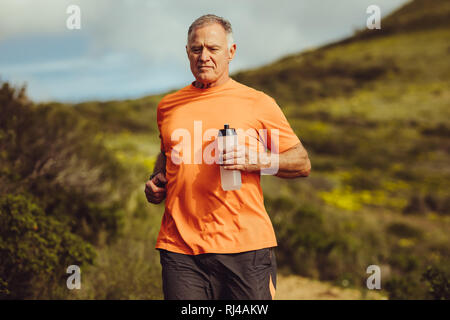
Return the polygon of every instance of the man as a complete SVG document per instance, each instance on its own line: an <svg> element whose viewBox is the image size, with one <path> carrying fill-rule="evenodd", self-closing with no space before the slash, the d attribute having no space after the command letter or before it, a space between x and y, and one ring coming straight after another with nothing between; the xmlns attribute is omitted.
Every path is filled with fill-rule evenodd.
<svg viewBox="0 0 450 320"><path fill-rule="evenodd" d="M166 198L164 214L156 246L160 251L164 295L165 299L274 299L276 283L276 263L273 249L277 244L272 224L264 207L260 176L263 172L275 168L277 177L284 178L306 177L310 174L311 165L307 153L274 100L265 94L237 82L229 77L229 64L236 52L236 46L233 42L231 25L227 20L213 15L205 15L193 22L189 29L186 50L195 81L181 90L164 97L158 105L157 118L161 141L161 152L158 156L153 174L146 183L145 192L149 202L157 204ZM238 132L239 147L232 150L223 150L221 164L204 159L211 142L225 123L242 130ZM226 170L240 170L242 184L239 190L225 191L221 189L220 164ZM262 152L250 147L255 143L259 145L264 144ZM258 134L265 130L266 138Z"/></svg>

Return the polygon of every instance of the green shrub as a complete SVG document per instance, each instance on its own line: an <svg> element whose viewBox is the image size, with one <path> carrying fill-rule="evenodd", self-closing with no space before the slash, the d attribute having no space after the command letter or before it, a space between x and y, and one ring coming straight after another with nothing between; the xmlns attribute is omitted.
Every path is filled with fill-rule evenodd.
<svg viewBox="0 0 450 320"><path fill-rule="evenodd" d="M132 132L141 132L157 134L158 130L156 123L156 110L157 104L162 97L157 95L134 100L98 102L85 102L73 106L74 110L94 124L103 132L109 132L118 133L124 130Z"/></svg>
<svg viewBox="0 0 450 320"><path fill-rule="evenodd" d="M391 253L388 259L390 265L394 267L404 273L410 273L418 269L421 264L420 259L409 250L401 249L397 249Z"/></svg>
<svg viewBox="0 0 450 320"><path fill-rule="evenodd" d="M333 97L347 95L382 76L388 72L397 70L397 66L391 58L385 57L378 57L378 59L364 59L364 64L338 58L324 58L325 49L319 49L313 52L307 52L282 59L272 64L252 71L239 72L231 76L236 80L259 90L263 91L276 98L279 103L283 104L292 102L302 104L326 97Z"/></svg>
<svg viewBox="0 0 450 320"><path fill-rule="evenodd" d="M65 285L66 269L69 265L83 266L93 263L95 255L93 248L78 236L70 232L68 227L52 217L46 216L42 209L32 201L30 196L9 194L0 197L0 298L14 299L35 298L41 298L45 296L51 296L55 286L60 288Z"/></svg>
<svg viewBox="0 0 450 320"><path fill-rule="evenodd" d="M423 214L427 211L427 207L425 202L422 196L418 194L415 193L410 196L407 206L403 209L403 213L408 214Z"/></svg>
<svg viewBox="0 0 450 320"><path fill-rule="evenodd" d="M367 225L360 225L360 219L345 218L341 216L334 217L320 207L309 204L296 205L286 197L279 197L274 199L266 195L266 207L271 216L278 241L277 255L279 265L292 272L305 276L317 278L324 280L339 281L344 280L343 275L348 275L344 278L351 284L358 282L365 274L366 267L371 264L378 263L384 249L378 230Z"/></svg>
<svg viewBox="0 0 450 320"><path fill-rule="evenodd" d="M385 287L390 299L398 300L413 299L423 299L446 300L450 300L450 274L447 261L442 261L441 266L432 265L428 265L421 271L417 270L413 272L410 271L402 276L400 275L396 275L387 280Z"/></svg>
<svg viewBox="0 0 450 320"><path fill-rule="evenodd" d="M398 237L405 238L412 238L421 239L423 234L423 232L419 229L413 226L403 223L397 222L395 222L388 225L387 230L390 233Z"/></svg>
<svg viewBox="0 0 450 320"><path fill-rule="evenodd" d="M4 83L0 86L0 191L3 205L0 220L0 294L6 298L40 298L63 297L67 295L65 270L70 264L87 265L93 263L94 249L88 243L96 244L105 240L109 242L120 237L124 223L124 209L131 190L128 171L103 144L101 133L94 123L85 119L70 106L59 104L35 105L25 97L25 88L17 90Z"/></svg>
<svg viewBox="0 0 450 320"><path fill-rule="evenodd" d="M426 291L416 276L411 274L408 274L404 276L394 276L387 280L384 288L388 293L389 299L396 300L419 299L423 299L426 295Z"/></svg>
<svg viewBox="0 0 450 320"><path fill-rule="evenodd" d="M130 184L127 178L127 171L103 145L99 132L92 123L86 120L70 107L58 104L36 105L27 100L24 88L17 90L4 83L0 89L0 149L2 150L0 160L0 194L15 193L28 193L34 195L38 204L46 213L69 225L72 230L91 242L95 243L100 229L105 229L109 234L108 238L112 240L119 235L123 218L122 201L128 197L130 190Z"/></svg>
<svg viewBox="0 0 450 320"><path fill-rule="evenodd" d="M428 288L428 293L431 298L437 300L450 300L450 273L440 267L432 266L428 266L422 276L421 280L427 282Z"/></svg>

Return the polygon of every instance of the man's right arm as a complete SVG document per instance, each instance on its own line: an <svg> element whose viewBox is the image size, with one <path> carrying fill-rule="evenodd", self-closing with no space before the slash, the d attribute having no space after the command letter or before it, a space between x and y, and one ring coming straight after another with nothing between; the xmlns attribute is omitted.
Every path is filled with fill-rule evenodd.
<svg viewBox="0 0 450 320"><path fill-rule="evenodd" d="M152 203L157 204L163 201L166 196L166 185L167 181L165 177L166 159L165 153L161 152L158 156L155 164L153 174L152 173L153 178L148 180L145 185L145 194L147 198L148 202Z"/></svg>
<svg viewBox="0 0 450 320"><path fill-rule="evenodd" d="M162 172L163 172L165 176L166 163L166 157L164 153L162 152L160 152L157 158L154 168L153 173Z"/></svg>

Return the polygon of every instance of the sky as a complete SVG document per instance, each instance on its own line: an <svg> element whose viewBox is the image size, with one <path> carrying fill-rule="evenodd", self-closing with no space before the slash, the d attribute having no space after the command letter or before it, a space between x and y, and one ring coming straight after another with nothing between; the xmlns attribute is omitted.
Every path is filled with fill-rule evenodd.
<svg viewBox="0 0 450 320"><path fill-rule="evenodd" d="M213 0L5 0L0 0L0 81L8 81L17 87L26 84L28 96L36 102L56 101L67 102L78 102L96 100L130 99L165 92L185 86L194 80L190 70L185 48L188 28L193 21L201 15L211 13L228 19L232 24L234 40L237 46L236 56L230 65L230 73L253 68L272 62L286 55L317 47L352 35L354 31L366 27L366 21L370 14L366 13L367 6L374 4L379 5L382 18L409 1L405 0L240 0L221 1ZM80 29L68 29L66 23L70 15L66 10L71 4L80 7Z"/></svg>

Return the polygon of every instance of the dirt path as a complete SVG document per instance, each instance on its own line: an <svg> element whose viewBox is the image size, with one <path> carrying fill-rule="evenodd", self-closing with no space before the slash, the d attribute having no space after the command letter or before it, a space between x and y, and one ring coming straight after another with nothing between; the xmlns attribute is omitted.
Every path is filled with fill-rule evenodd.
<svg viewBox="0 0 450 320"><path fill-rule="evenodd" d="M276 299L279 300L359 300L363 299L374 300L385 299L387 298L377 292L370 290L365 291L365 296L361 291L354 289L349 289L333 286L327 283L298 276L292 275L287 276L277 275L277 282Z"/></svg>

